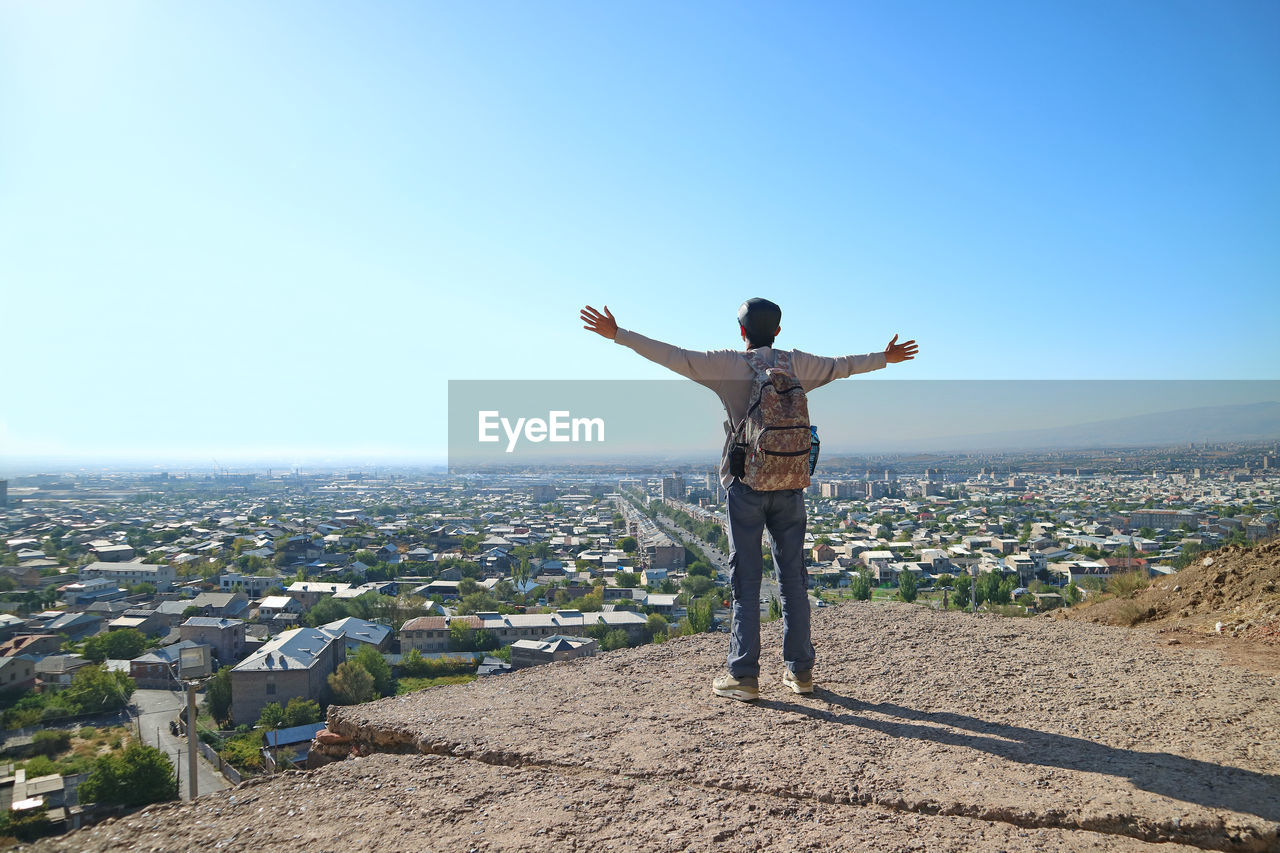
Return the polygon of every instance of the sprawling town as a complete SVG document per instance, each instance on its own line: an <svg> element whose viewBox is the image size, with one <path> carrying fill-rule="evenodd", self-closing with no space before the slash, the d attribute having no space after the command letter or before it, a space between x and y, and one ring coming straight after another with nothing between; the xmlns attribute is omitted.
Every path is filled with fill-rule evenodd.
<svg viewBox="0 0 1280 853"><path fill-rule="evenodd" d="M1 811L14 834L33 821L66 830L148 802L224 788L251 776L307 765L311 745L323 742L325 708L473 680L688 634L726 630L731 599L723 488L708 465L658 464L615 469L454 471L416 469L132 471L110 469L14 475L0 482L0 665ZM811 606L822 609L855 599L1026 616L1073 604L1114 586L1177 572L1201 551L1232 543L1247 545L1277 536L1280 446L1267 443L983 456L978 454L842 459L825 462L808 490L807 565ZM156 763L153 784L111 788L110 761L142 763L141 744ZM781 616L777 583L766 576L759 604L766 621Z"/></svg>

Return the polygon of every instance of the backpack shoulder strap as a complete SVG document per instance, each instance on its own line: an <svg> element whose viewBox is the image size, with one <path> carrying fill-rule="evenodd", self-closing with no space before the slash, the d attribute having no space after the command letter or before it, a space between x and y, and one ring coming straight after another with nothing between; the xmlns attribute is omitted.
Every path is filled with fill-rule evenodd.
<svg viewBox="0 0 1280 853"><path fill-rule="evenodd" d="M775 366L789 374L794 375L791 366L791 352L783 350L777 350L775 353Z"/></svg>
<svg viewBox="0 0 1280 853"><path fill-rule="evenodd" d="M767 373L771 366L764 361L763 357L753 350L746 350L743 354L748 363L759 377Z"/></svg>

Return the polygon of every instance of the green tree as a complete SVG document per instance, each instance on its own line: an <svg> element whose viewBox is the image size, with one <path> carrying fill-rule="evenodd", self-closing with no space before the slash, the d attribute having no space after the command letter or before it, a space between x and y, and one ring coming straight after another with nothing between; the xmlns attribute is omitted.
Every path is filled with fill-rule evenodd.
<svg viewBox="0 0 1280 853"><path fill-rule="evenodd" d="M867 601L871 599L872 595L872 588L869 577L866 572L859 572L853 578L850 584L850 591L853 599L863 601Z"/></svg>
<svg viewBox="0 0 1280 853"><path fill-rule="evenodd" d="M148 596L155 595L157 591L156 585L148 582L143 582L134 585L129 588L130 594L136 596Z"/></svg>
<svg viewBox="0 0 1280 853"><path fill-rule="evenodd" d="M983 573L978 579L978 605L986 602L1001 603L997 601L1002 577L998 572L991 572Z"/></svg>
<svg viewBox="0 0 1280 853"><path fill-rule="evenodd" d="M470 627L465 619L452 619L449 623L450 636L449 641L450 649L454 651L475 651L475 643L474 629Z"/></svg>
<svg viewBox="0 0 1280 853"><path fill-rule="evenodd" d="M638 548L638 540L633 536L624 536L618 540L617 547L628 553L634 553Z"/></svg>
<svg viewBox="0 0 1280 853"><path fill-rule="evenodd" d="M621 588L635 588L639 586L641 579L639 574L627 571L619 572L615 575L615 585Z"/></svg>
<svg viewBox="0 0 1280 853"><path fill-rule="evenodd" d="M692 575L685 578L682 584L684 591L693 597L703 596L709 593L714 587L714 582L708 577L700 575Z"/></svg>
<svg viewBox="0 0 1280 853"><path fill-rule="evenodd" d="M484 628L480 628L475 631L474 640L476 651L487 652L496 649L499 645L498 639L492 632Z"/></svg>
<svg viewBox="0 0 1280 853"><path fill-rule="evenodd" d="M97 759L87 779L79 786L78 795L81 802L93 802L110 805L136 806L177 799L178 785L172 762L160 749L133 740L122 754L103 756Z"/></svg>
<svg viewBox="0 0 1280 853"><path fill-rule="evenodd" d="M1067 584L1063 592L1064 598L1069 605L1075 605L1080 601L1081 597L1080 589L1074 581Z"/></svg>
<svg viewBox="0 0 1280 853"><path fill-rule="evenodd" d="M459 602L457 612L461 615L472 614L480 612L492 612L498 610L499 602L490 594L482 589L480 591L471 593L462 597Z"/></svg>
<svg viewBox="0 0 1280 853"><path fill-rule="evenodd" d="M395 691L395 686L390 667L380 651L370 644L362 644L352 659L359 665L373 678L375 691L382 696L392 695Z"/></svg>
<svg viewBox="0 0 1280 853"><path fill-rule="evenodd" d="M604 651L609 651L627 647L629 645L628 636L625 630L619 629L614 629L606 633L600 643L600 648Z"/></svg>
<svg viewBox="0 0 1280 853"><path fill-rule="evenodd" d="M136 687L132 678L120 671L110 671L101 665L88 665L80 668L73 676L70 685L64 693L65 699L71 704L86 713L116 710L125 706Z"/></svg>
<svg viewBox="0 0 1280 853"><path fill-rule="evenodd" d="M660 614L656 613L648 614L646 622L645 631L651 640L660 635L664 635L668 632L669 626L668 620Z"/></svg>
<svg viewBox="0 0 1280 853"><path fill-rule="evenodd" d="M347 661L339 665L336 671L328 676L328 684L333 693L335 703L345 705L361 704L375 697L375 685L373 677L361 666L353 661Z"/></svg>
<svg viewBox="0 0 1280 853"><path fill-rule="evenodd" d="M713 568L704 560L698 559L687 567L687 574L690 576L702 576L710 578L713 577Z"/></svg>
<svg viewBox="0 0 1280 853"><path fill-rule="evenodd" d="M914 602L917 597L917 581L914 574L905 570L899 577L899 582L898 597L903 601L909 603Z"/></svg>
<svg viewBox="0 0 1280 853"><path fill-rule="evenodd" d="M775 596L771 596L768 605L767 621L774 621L782 617L782 608L779 599Z"/></svg>
<svg viewBox="0 0 1280 853"><path fill-rule="evenodd" d="M328 597L320 600L305 614L302 621L309 627L315 627L355 615L352 610L357 599L340 600L332 597Z"/></svg>
<svg viewBox="0 0 1280 853"><path fill-rule="evenodd" d="M217 671L206 685L206 701L210 714L218 725L225 727L231 722L230 714L232 703L231 670L230 666L224 666Z"/></svg>
<svg viewBox="0 0 1280 853"><path fill-rule="evenodd" d="M1011 604L1012 599L1012 593L1016 586L1016 580L1013 578L1007 578L998 585L994 599L995 603L1003 605Z"/></svg>
<svg viewBox="0 0 1280 853"><path fill-rule="evenodd" d="M528 557L522 557L512 570L512 579L520 589L528 582L532 575L532 568L531 563ZM544 545L547 543L538 543Z"/></svg>
<svg viewBox="0 0 1280 853"><path fill-rule="evenodd" d="M273 730L284 726L285 716L285 710L279 702L271 702L263 707L256 725L260 728L268 730Z"/></svg>
<svg viewBox="0 0 1280 853"><path fill-rule="evenodd" d="M971 599L971 586L968 578L960 578L955 586L951 596L952 601L955 606L962 609L969 606Z"/></svg>
<svg viewBox="0 0 1280 853"><path fill-rule="evenodd" d="M692 634L710 632L713 620L713 603L707 599L697 599L690 603L687 609L687 633Z"/></svg>
<svg viewBox="0 0 1280 853"><path fill-rule="evenodd" d="M953 575L946 573L939 575L936 579L936 584L939 588L950 589L954 587L956 579Z"/></svg>
<svg viewBox="0 0 1280 853"><path fill-rule="evenodd" d="M284 717L283 726L288 727L299 726L317 723L324 718L319 704L313 700L304 699L300 697L294 697L289 700L284 710Z"/></svg>
<svg viewBox="0 0 1280 853"><path fill-rule="evenodd" d="M130 660L142 654L146 646L146 635L135 629L125 628L96 635L86 640L84 648L84 656L89 660L100 663L108 659L121 660Z"/></svg>

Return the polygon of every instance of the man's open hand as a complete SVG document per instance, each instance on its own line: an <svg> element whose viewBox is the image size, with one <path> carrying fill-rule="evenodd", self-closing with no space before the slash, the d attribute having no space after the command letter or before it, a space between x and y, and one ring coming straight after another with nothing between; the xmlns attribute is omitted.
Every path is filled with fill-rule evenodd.
<svg viewBox="0 0 1280 853"><path fill-rule="evenodd" d="M581 310L580 319L585 323L584 328L611 340L615 338L618 328L616 321L606 304L603 315L591 306L586 306Z"/></svg>
<svg viewBox="0 0 1280 853"><path fill-rule="evenodd" d="M913 359L918 352L918 348L915 341L911 340L903 343L897 343L898 335L895 334L887 346L884 352L887 363L899 363L904 361Z"/></svg>

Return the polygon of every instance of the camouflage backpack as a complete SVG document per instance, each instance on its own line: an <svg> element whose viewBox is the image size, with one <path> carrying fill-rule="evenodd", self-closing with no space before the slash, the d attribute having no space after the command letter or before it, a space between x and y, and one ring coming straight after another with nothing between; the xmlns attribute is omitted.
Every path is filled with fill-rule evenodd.
<svg viewBox="0 0 1280 853"><path fill-rule="evenodd" d="M810 484L809 456L811 447L811 435L806 393L792 371L790 353L775 350L775 365L770 367L756 351L749 350L743 353L755 374L748 411L745 418L737 425L733 442L738 459L732 460L731 469L741 464L741 473L735 471L743 483L758 491L771 491L804 488Z"/></svg>

